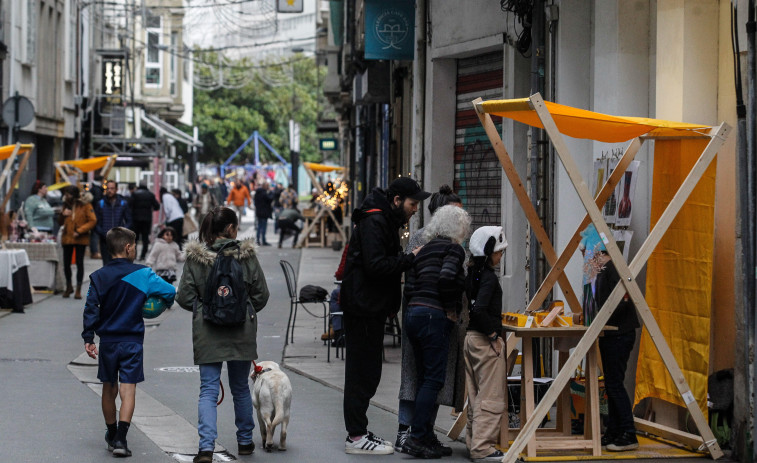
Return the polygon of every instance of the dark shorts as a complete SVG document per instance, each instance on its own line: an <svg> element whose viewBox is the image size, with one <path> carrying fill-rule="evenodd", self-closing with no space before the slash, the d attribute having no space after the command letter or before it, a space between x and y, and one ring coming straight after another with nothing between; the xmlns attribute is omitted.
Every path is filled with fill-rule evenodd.
<svg viewBox="0 0 757 463"><path fill-rule="evenodd" d="M98 379L104 383L115 383L119 382L131 384L135 384L144 381L143 360L143 344L135 342L115 342L111 343L100 343L99 348L99 356Z"/></svg>

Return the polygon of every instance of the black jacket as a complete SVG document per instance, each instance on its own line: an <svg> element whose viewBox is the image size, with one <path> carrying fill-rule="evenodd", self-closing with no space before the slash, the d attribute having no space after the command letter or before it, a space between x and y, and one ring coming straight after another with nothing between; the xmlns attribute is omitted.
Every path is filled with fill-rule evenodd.
<svg viewBox="0 0 757 463"><path fill-rule="evenodd" d="M152 222L152 217L153 211L158 211L160 208L160 204L157 200L154 194L145 187L140 186L135 191L130 198L132 213L132 222Z"/></svg>
<svg viewBox="0 0 757 463"><path fill-rule="evenodd" d="M460 245L445 237L438 237L425 244L414 260L413 265L406 274L404 295L409 305L421 305L440 309L450 313L459 314L462 307L462 296L465 286L465 273L463 266L465 259L465 251Z"/></svg>
<svg viewBox="0 0 757 463"><path fill-rule="evenodd" d="M369 317L384 317L399 312L401 301L401 277L403 272L411 267L415 257L412 253L406 254L401 252L399 230L404 223L394 214L383 190L375 188L362 204L361 208L354 211L352 218L355 228L350 240L340 299L343 311L356 316Z"/></svg>
<svg viewBox="0 0 757 463"><path fill-rule="evenodd" d="M475 285L467 285L467 296L470 302L470 319L468 330L477 331L487 336L493 333L501 333L502 327L502 321L501 317L503 292L500 285L498 277L494 270L488 265L484 265L479 276L478 289L474 295ZM472 274L469 278L473 278Z"/></svg>
<svg viewBox="0 0 757 463"><path fill-rule="evenodd" d="M606 325L618 327L618 331L605 331L604 335L609 336L623 334L633 330L640 326L633 303L626 293ZM620 279L619 275L612 261L608 261L603 268L597 275L595 285L594 297L597 310L599 310L608 298Z"/></svg>
<svg viewBox="0 0 757 463"><path fill-rule="evenodd" d="M272 205L272 196L269 191L261 187L255 190L255 194L253 200L255 208L255 213L258 218L271 218L273 210Z"/></svg>

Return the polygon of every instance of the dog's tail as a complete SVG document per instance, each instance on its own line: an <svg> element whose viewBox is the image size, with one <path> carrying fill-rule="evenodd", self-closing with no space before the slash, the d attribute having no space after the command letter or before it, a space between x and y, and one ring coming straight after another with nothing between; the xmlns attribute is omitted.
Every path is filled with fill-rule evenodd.
<svg viewBox="0 0 757 463"><path fill-rule="evenodd" d="M289 409L291 404L291 396L286 396L280 393L275 395L275 405L274 403L275 414L272 420L271 424L274 428L283 422L288 414Z"/></svg>

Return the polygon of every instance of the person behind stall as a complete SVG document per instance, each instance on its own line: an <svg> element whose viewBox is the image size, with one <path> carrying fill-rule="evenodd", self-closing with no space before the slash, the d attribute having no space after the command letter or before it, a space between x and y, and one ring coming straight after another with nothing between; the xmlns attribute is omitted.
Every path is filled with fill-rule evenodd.
<svg viewBox="0 0 757 463"><path fill-rule="evenodd" d="M417 387L415 356L412 346L407 337L407 333L404 329L401 334L402 364L400 381L398 420L398 429L395 444L395 450L400 452L407 437L409 428L412 421L415 407L414 403ZM445 383L439 395L436 407L437 412L440 404L462 408L464 400L464 370L462 366L462 340L465 334L459 333L457 325L449 335L450 343L446 370ZM433 193L428 201L428 210L432 216L441 206L450 205L462 207L461 198L446 184L440 187L438 192ZM428 242L424 232L426 228L420 228L411 235L406 248L406 253ZM408 312L403 310L403 327L406 324L405 316ZM403 300L403 308L406 307L407 300ZM464 330L464 326L459 329ZM435 413L433 418L435 422Z"/></svg>
<svg viewBox="0 0 757 463"><path fill-rule="evenodd" d="M53 226L53 219L55 214L55 210L49 204L45 197L48 191L47 186L42 180L36 180L31 189L31 195L24 201L24 211L26 220L31 228L35 228L39 231L52 232Z"/></svg>
<svg viewBox="0 0 757 463"><path fill-rule="evenodd" d="M451 333L460 317L465 280L465 252L461 244L469 235L471 219L464 209L448 204L438 209L424 230L424 235L428 241L417 255L411 268L407 271L404 293L407 304L404 328L414 352L417 383L413 414L409 433L401 449L403 453L422 458L435 458L452 455L452 449L438 442L434 429L438 409L437 397L445 382Z"/></svg>
<svg viewBox="0 0 757 463"><path fill-rule="evenodd" d="M136 384L144 381L143 348L145 329L142 310L147 298L154 296L162 298L168 306L172 305L176 292L175 288L161 279L149 268L134 263L136 256L136 234L124 227L114 227L106 233L106 245L113 258L108 264L90 275L90 283L83 314L83 327L82 336L86 353L93 359L98 359L98 370L97 377L102 383L102 395L101 406L107 429L105 436L108 450L116 457L129 457L133 454L128 447L126 438L134 412L136 397ZM116 400L119 395L121 399L118 418ZM99 336L99 349L95 342L95 335Z"/></svg>
<svg viewBox="0 0 757 463"><path fill-rule="evenodd" d="M636 340L636 329L640 326L633 303L626 293L606 325L617 327L617 330L606 330L598 340L608 404L607 426L600 443L609 451L616 452L638 449L638 441L636 436L631 401L624 385L625 375L628 361ZM606 250L605 246L592 223L582 233L581 250L586 260L585 271L589 287L584 289L590 293L583 297L590 299L590 307L594 310L593 315L600 310L620 280L618 273ZM587 325L591 322L587 319Z"/></svg>
<svg viewBox="0 0 757 463"><path fill-rule="evenodd" d="M174 240L175 230L170 227L166 227L159 232L148 257L145 263L153 269L155 273L169 283L174 283L176 280L176 276L178 265L177 263L185 260L182 252L178 245Z"/></svg>
<svg viewBox="0 0 757 463"><path fill-rule="evenodd" d="M96 231L100 238L100 248L103 265L107 265L112 258L106 243L107 233L113 228L118 227L131 228L131 213L127 200L117 194L117 186L115 181L108 180L105 195L97 204L95 212L97 218Z"/></svg>
<svg viewBox="0 0 757 463"><path fill-rule="evenodd" d="M137 235L137 241L141 240L142 246L140 256L140 260L144 261L148 253L149 247L150 235L152 230L153 212L160 210L160 204L153 193L147 189L147 182L141 181L137 189L132 194L129 201L130 203L132 218L132 229Z"/></svg>
<svg viewBox="0 0 757 463"><path fill-rule="evenodd" d="M483 226L475 231L469 241L471 256L466 283L466 292L470 309L470 320L464 346L464 354L466 374L466 388L469 402L466 441L472 462L501 461L504 455L496 446L499 438L502 416L506 411L506 360L505 343L501 336L502 324L501 320L503 292L495 269L499 263L507 244L502 227L496 226Z"/></svg>
<svg viewBox="0 0 757 463"><path fill-rule="evenodd" d="M75 299L82 299L81 291L84 275L84 256L86 248L90 241L90 234L96 225L97 219L92 204L92 195L88 192L81 193L78 187L70 185L63 189L63 207L58 220L63 229L61 239L63 251L63 264L66 281L66 288L61 296L68 299L73 291L71 261L75 254L77 271Z"/></svg>
<svg viewBox="0 0 757 463"><path fill-rule="evenodd" d="M283 209L279 214L277 221L277 225L279 230L279 240L278 247L281 248L284 239L289 235L293 235L293 240L292 247L295 248L297 244L299 235L302 230L297 221L304 220L304 219L301 213L295 209Z"/></svg>

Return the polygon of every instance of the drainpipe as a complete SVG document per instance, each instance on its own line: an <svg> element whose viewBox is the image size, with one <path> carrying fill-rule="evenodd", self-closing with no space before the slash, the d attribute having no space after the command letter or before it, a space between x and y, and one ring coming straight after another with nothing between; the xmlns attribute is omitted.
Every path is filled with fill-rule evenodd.
<svg viewBox="0 0 757 463"><path fill-rule="evenodd" d="M426 184L425 171L425 108L426 86L426 45L428 0L416 0L416 40L415 59L413 63L412 119L413 134L412 139L411 160L413 164L411 167L414 174L417 174L423 184ZM422 213L414 216L412 220L414 230L420 227ZM429 185L425 185L425 189L428 190Z"/></svg>

